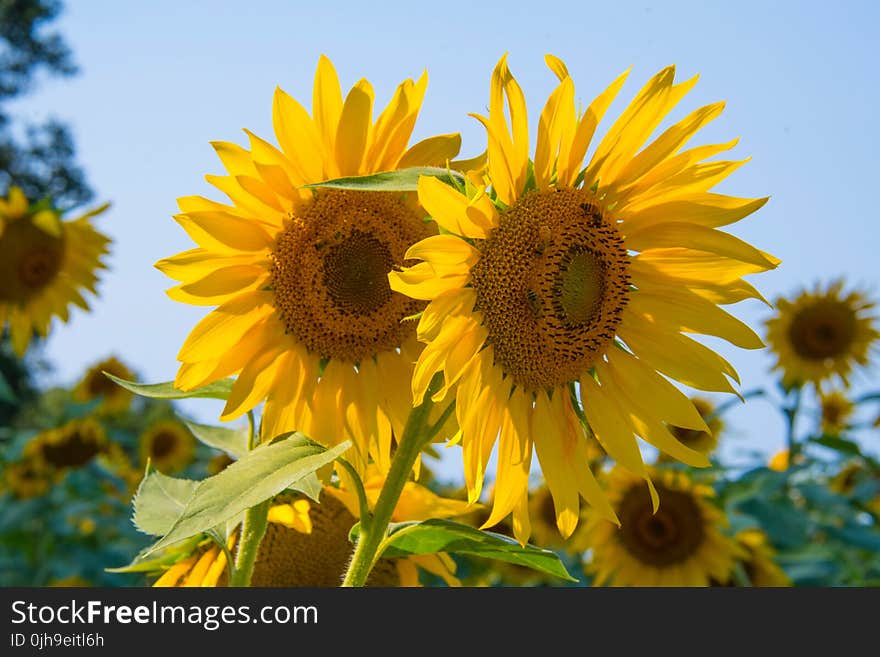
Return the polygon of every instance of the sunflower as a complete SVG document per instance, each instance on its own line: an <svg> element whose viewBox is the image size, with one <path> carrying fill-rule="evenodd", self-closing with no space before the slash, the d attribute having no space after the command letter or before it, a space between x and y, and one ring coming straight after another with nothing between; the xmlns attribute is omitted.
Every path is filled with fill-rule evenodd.
<svg viewBox="0 0 880 657"><path fill-rule="evenodd" d="M161 420L149 427L140 437L140 454L142 463L150 462L156 469L165 474L169 474L180 471L192 461L195 451L195 440L187 428L179 422L174 420Z"/></svg>
<svg viewBox="0 0 880 657"><path fill-rule="evenodd" d="M775 302L779 313L767 322L767 340L778 359L774 369L782 370L782 383L787 389L812 382L818 387L830 379L838 378L848 387L848 378L856 364L863 366L868 364L872 347L880 334L874 326L875 317L867 313L874 307L873 302L868 301L864 292L854 291L844 294L842 280L836 280L824 288L818 283L812 291L803 290L793 299L780 298Z"/></svg>
<svg viewBox="0 0 880 657"><path fill-rule="evenodd" d="M715 412L715 405L709 400L702 397L694 397L690 399L700 415L706 423L709 431L703 431L671 425L667 428L677 440L686 446L708 456L717 448L719 436L724 427L722 419ZM667 455L661 452L658 456L658 461L664 462L669 460Z"/></svg>
<svg viewBox="0 0 880 657"><path fill-rule="evenodd" d="M177 356L182 363L174 383L185 391L237 373L238 377L220 419L232 421L265 399L261 434L266 440L293 428L328 446L351 437L358 450L351 458L362 469L369 453L387 469L393 435L400 436L410 408L408 392L396 382L409 380L419 348L412 319L426 304L390 290L386 273L405 262L404 253L414 243L436 232L410 194L303 188L323 180L423 165L445 165L460 149L458 134L435 136L406 149L428 84L426 76L400 84L387 108L372 122L373 89L365 79L357 83L343 100L337 74L328 58L321 56L315 77L312 117L295 99L276 89L272 122L281 150L249 132L250 150L222 141L213 144L230 175L207 178L233 201L229 206L199 197L180 198L177 220L199 246L155 265L181 284L168 291L171 299L197 305L218 306L194 328Z"/></svg>
<svg viewBox="0 0 880 657"><path fill-rule="evenodd" d="M736 141L681 150L699 128L722 112L721 102L697 110L639 150L664 117L696 81L673 84L674 68L666 68L651 79L602 139L585 170L580 167L598 122L624 82L625 72L578 117L572 81L562 61L548 56L548 64L561 80L542 111L533 163L529 158L529 131L523 94L502 58L492 75L489 117L477 117L488 130L488 185L456 189L430 176L419 180L419 201L446 233L419 241L405 256L425 261L390 275L392 289L429 302L420 319L417 336L428 343L418 360L413 377L414 404L420 403L435 372L444 372L445 386L432 397L439 402L454 386L469 498L477 499L494 442L499 441L493 522L512 512L517 539L528 540L527 485L533 446L554 500L558 528L565 538L573 533L579 518L579 494L610 518L615 516L587 465L585 419L610 457L636 473L647 477L635 435L691 466L708 466L707 456L680 443L665 425L710 431L691 401L662 374L703 391L732 392L736 372L726 360L682 332L719 336L743 348L760 348L763 342L751 329L718 306L761 296L742 276L775 268L780 261L717 228L737 221L761 207L767 199L734 198L707 191L744 162L702 160L732 147ZM505 115L505 95L513 131Z"/></svg>
<svg viewBox="0 0 880 657"><path fill-rule="evenodd" d="M102 425L92 418L73 420L60 427L38 434L24 447L23 454L28 459L33 459L43 467L57 475L62 475L66 472L84 467L100 456L112 452Z"/></svg>
<svg viewBox="0 0 880 657"><path fill-rule="evenodd" d="M345 489L326 485L318 505L301 498L286 499L283 495L276 498L269 510L267 532L260 546L251 583L255 586L334 587L341 583L352 552L349 534L360 513L355 494ZM207 539L195 553L186 556L168 569L156 582L154 586L223 586L226 582L226 555ZM368 586L418 586L418 567L441 577L451 585L459 584L454 576L455 562L445 553L379 560L368 579ZM407 482L394 513L394 521L416 520L451 516L465 511L466 503L442 498L414 482ZM368 497L374 502L383 480L373 465L366 480ZM234 534L228 549L234 547Z"/></svg>
<svg viewBox="0 0 880 657"><path fill-rule="evenodd" d="M845 393L839 390L835 390L825 394L822 394L820 398L821 408L821 429L824 434L828 435L837 436L848 428L848 424L855 410L855 404L847 397Z"/></svg>
<svg viewBox="0 0 880 657"><path fill-rule="evenodd" d="M22 460L6 464L3 470L2 490L8 491L15 497L22 499L27 499L44 495L51 486L52 473L39 459L27 458Z"/></svg>
<svg viewBox="0 0 880 657"><path fill-rule="evenodd" d="M98 410L108 413L122 412L129 408L133 394L115 383L103 373L107 372L123 380L134 380L135 376L124 363L114 356L112 356L90 367L75 389L74 394L79 401L88 401L98 398L103 400Z"/></svg>
<svg viewBox="0 0 880 657"><path fill-rule="evenodd" d="M744 556L743 550L729 537L722 533L721 528L727 524L722 512L711 503L712 488L694 483L683 471L655 470L656 486L661 502L656 512L648 490L640 479L617 466L609 473L609 496L621 523L619 528L594 511L589 513L586 531L592 554L586 570L595 577L597 587L607 583L618 586L707 586L711 580L724 583L729 581L737 557Z"/></svg>
<svg viewBox="0 0 880 657"><path fill-rule="evenodd" d="M757 529L749 529L738 532L734 538L748 556L741 560L750 584L754 587L788 587L792 585L791 581L774 559L775 553L765 533Z"/></svg>
<svg viewBox="0 0 880 657"><path fill-rule="evenodd" d="M59 212L48 207L30 205L21 189L11 186L6 199L0 198L0 331L8 325L13 348L20 357L24 354L34 333L44 337L48 334L53 316L57 316L67 323L71 302L85 310L90 309L82 294L86 290L96 295L97 270L105 267L100 258L107 253L110 240L93 228L89 220L109 207L104 205L73 220L63 222Z"/></svg>

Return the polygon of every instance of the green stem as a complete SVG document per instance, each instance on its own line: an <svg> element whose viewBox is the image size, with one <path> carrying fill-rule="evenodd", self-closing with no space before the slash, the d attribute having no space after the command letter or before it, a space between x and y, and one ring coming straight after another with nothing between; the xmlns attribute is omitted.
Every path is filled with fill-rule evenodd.
<svg viewBox="0 0 880 657"><path fill-rule="evenodd" d="M788 452L788 460L789 468L793 467L799 445L796 440L795 430L796 418L800 407L802 396L802 388L799 387L794 390L794 400L791 406L783 410L787 423L786 440Z"/></svg>
<svg viewBox="0 0 880 657"><path fill-rule="evenodd" d="M247 510L242 525L240 539L236 555L235 567L230 582L231 587L246 587L250 584L260 544L265 533L270 500L267 500Z"/></svg>
<svg viewBox="0 0 880 657"><path fill-rule="evenodd" d="M234 567L229 578L229 586L234 587L249 587L260 545L266 531L269 506L271 500L267 500L248 509L242 522L236 554ZM249 411L247 415L248 421L248 450L253 451L256 446L256 425L253 411Z"/></svg>
<svg viewBox="0 0 880 657"><path fill-rule="evenodd" d="M248 424L248 445L247 445L249 452L255 448L255 439L256 435L255 428L255 419L253 411L249 411L247 414Z"/></svg>
<svg viewBox="0 0 880 657"><path fill-rule="evenodd" d="M456 408L456 404L454 399L443 412L438 420L429 428L425 437L425 443L433 439L443 427Z"/></svg>
<svg viewBox="0 0 880 657"><path fill-rule="evenodd" d="M430 412L433 405L430 398L435 390L436 378L426 393L424 403L412 410L398 445L387 476L373 511L369 526L362 527L354 553L343 581L342 587L361 587L365 585L370 572L380 555L379 548L387 533L389 523L402 491L422 448L427 441L425 429Z"/></svg>

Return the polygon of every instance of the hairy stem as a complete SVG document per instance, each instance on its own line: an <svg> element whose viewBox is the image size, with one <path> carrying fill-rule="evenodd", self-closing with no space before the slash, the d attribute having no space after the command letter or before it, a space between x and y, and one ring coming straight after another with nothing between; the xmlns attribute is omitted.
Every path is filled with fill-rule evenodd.
<svg viewBox="0 0 880 657"><path fill-rule="evenodd" d="M240 540L236 556L235 566L229 586L238 587L246 587L250 584L260 544L266 531L268 511L270 500L267 500L247 510L242 525Z"/></svg>

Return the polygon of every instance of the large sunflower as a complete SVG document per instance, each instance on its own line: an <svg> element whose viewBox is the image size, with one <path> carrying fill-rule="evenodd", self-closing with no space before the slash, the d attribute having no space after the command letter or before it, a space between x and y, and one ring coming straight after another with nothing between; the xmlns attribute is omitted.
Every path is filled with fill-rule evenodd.
<svg viewBox="0 0 880 657"><path fill-rule="evenodd" d="M260 546L251 583L255 586L331 587L340 585L351 557L352 547L348 534L360 515L357 497L350 489L325 486L320 503L316 504L304 499L285 499L284 495L275 499L269 511L267 532ZM391 559L381 559L371 572L367 586L419 586L418 569L423 569L442 578L450 585L457 585L454 562L447 554L430 554ZM222 586L226 584L226 555L207 539L197 551L184 557L166 571L156 582L155 586ZM464 502L442 498L412 481L406 483L393 515L396 522L450 517L466 512L468 507ZM368 468L365 486L371 504L375 502L384 480L374 466ZM234 534L229 549L234 545Z"/></svg>
<svg viewBox="0 0 880 657"><path fill-rule="evenodd" d="M620 467L615 467L609 475L609 497L621 523L619 528L596 513L590 513L587 522L587 539L591 549L591 558L585 569L595 577L595 585L609 584L619 586L708 586L711 582L728 583L737 558L746 556L744 550L731 538L722 533L721 527L726 525L726 518L709 500L713 493L711 488L696 484L682 471L664 470L655 472L655 483L661 500L659 509L655 509L649 492L640 480Z"/></svg>
<svg viewBox="0 0 880 657"><path fill-rule="evenodd" d="M690 400L662 375L706 391L732 392L736 372L726 360L683 333L716 335L744 348L760 348L763 342L751 329L718 306L761 296L742 276L774 268L780 261L719 229L759 209L767 199L736 198L707 191L744 162L702 160L731 148L736 141L682 150L691 136L723 110L720 102L698 109L641 148L670 110L694 85L695 79L673 85L674 68L666 68L649 81L602 139L584 170L582 164L596 126L626 78L625 72L578 117L573 84L562 61L548 56L548 63L561 81L541 113L533 163L529 158L529 131L523 94L502 58L492 75L489 117L477 117L488 130L488 185L460 191L433 178L420 178L419 201L448 234L426 238L405 254L426 261L391 275L391 288L429 302L419 322L419 338L429 344L418 359L413 380L414 402L419 404L434 373L444 373L445 385L434 397L437 401L457 384L456 405L470 497L476 500L496 437L500 441L492 523L512 512L517 539L528 540L527 483L533 446L554 500L561 535L570 536L578 521L580 495L614 519L614 514L587 466L585 419L610 457L635 473L647 477L635 435L691 466L707 466L706 456L681 444L668 430L666 424L702 431L709 429ZM505 114L505 95L512 129Z"/></svg>
<svg viewBox="0 0 880 657"><path fill-rule="evenodd" d="M67 323L71 303L87 311L89 307L83 295L84 290L96 295L97 270L105 267L100 258L108 252L109 238L95 230L90 221L92 217L104 211L109 205L104 205L73 220L64 221L56 210L42 206L32 206L19 188L12 186L6 199L0 198L0 332L8 325L13 348L19 356L24 354L35 332L43 338L48 334L54 316Z"/></svg>
<svg viewBox="0 0 880 657"><path fill-rule="evenodd" d="M870 358L872 346L880 335L874 325L875 317L869 314L874 305L863 292L854 291L844 294L842 279L829 284L825 289L819 284L811 291L803 290L793 299L780 298L775 302L779 314L767 321L767 340L778 359L774 369L782 370L783 385L790 388L812 382L818 387L827 381L838 377L848 386L848 378L856 365L866 366Z"/></svg>
<svg viewBox="0 0 880 657"><path fill-rule="evenodd" d="M419 348L412 319L425 305L390 290L386 273L405 262L405 253L412 244L436 231L412 197L394 193L307 189L302 186L334 178L423 165L444 165L459 152L460 138L457 134L434 136L406 149L427 85L427 76L400 84L387 108L373 121L373 89L365 79L357 83L343 100L337 75L329 59L321 56L315 78L312 115L285 92L276 89L272 119L280 150L249 132L250 150L222 141L213 144L230 175L207 178L233 201L230 206L194 196L178 199L182 214L175 217L199 247L156 263L158 268L181 283L169 291L169 297L185 303L218 307L194 328L177 356L182 363L174 383L185 391L234 374L239 376L220 419L233 420L265 399L261 431L266 438L294 428L327 445L352 437L358 449L353 459L361 468L370 454L386 468L393 434L399 436L410 408L408 391L396 383L409 380Z"/></svg>

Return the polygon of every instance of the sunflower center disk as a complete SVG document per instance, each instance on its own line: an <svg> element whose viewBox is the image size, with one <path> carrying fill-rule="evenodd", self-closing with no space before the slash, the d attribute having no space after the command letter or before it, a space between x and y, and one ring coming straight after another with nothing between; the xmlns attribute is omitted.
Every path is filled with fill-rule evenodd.
<svg viewBox="0 0 880 657"><path fill-rule="evenodd" d="M792 320L789 331L789 335L792 347L797 354L805 359L820 361L846 354L854 338L856 330L856 316L846 304L835 301L825 301L803 309L797 313Z"/></svg>
<svg viewBox="0 0 880 657"><path fill-rule="evenodd" d="M577 379L599 359L613 339L629 294L629 258L622 239L613 223L605 217L593 194L588 190L568 190L529 193L502 214L499 226L480 247L480 258L472 270L472 282L477 294L477 310L481 311L500 366L519 385L528 390L556 387Z"/></svg>
<svg viewBox="0 0 880 657"><path fill-rule="evenodd" d="M289 225L279 236L273 252L272 281L276 308L288 332L319 356L354 363L399 346L415 332L415 322L402 320L421 311L426 304L390 290L387 274L395 267L413 263L404 260L405 251L414 243L430 235L430 231L415 212L396 194L330 190L320 192L312 202L291 219Z"/></svg>
<svg viewBox="0 0 880 657"><path fill-rule="evenodd" d="M177 437L169 432L161 432L153 438L150 448L151 455L153 459L159 460L174 452L178 442Z"/></svg>
<svg viewBox="0 0 880 657"><path fill-rule="evenodd" d="M62 238L51 236L33 225L29 219L23 218L7 224L0 240L0 301L23 303L51 282L61 269L64 243Z"/></svg>
<svg viewBox="0 0 880 657"><path fill-rule="evenodd" d="M67 467L76 468L85 465L101 452L101 447L99 443L89 438L83 436L77 432L58 443L43 444L42 451L43 460L52 466L59 468Z"/></svg>
<svg viewBox="0 0 880 657"><path fill-rule="evenodd" d="M685 493L656 486L662 504L655 515L653 509L650 494L645 486L640 484L627 491L620 504L619 517L621 522L620 539L628 552L644 564L660 567L684 562L698 550L704 538L704 521L699 508L691 496Z"/></svg>

